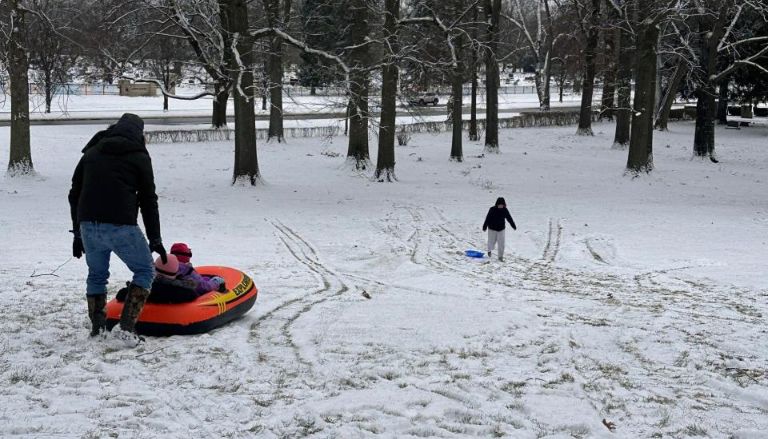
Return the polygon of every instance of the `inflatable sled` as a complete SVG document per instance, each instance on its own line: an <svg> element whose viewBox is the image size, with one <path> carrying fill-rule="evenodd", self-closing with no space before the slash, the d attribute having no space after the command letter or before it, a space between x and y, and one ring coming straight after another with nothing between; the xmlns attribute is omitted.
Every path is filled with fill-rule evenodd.
<svg viewBox="0 0 768 439"><path fill-rule="evenodd" d="M223 278L228 289L224 292L212 291L190 300L189 291L165 291L154 288L139 316L136 326L136 332L143 335L160 336L197 334L206 332L223 325L245 314L254 305L258 291L252 279L242 272L233 268L217 266L196 267L197 272L205 276L219 276ZM107 303L107 327L111 330L119 321L123 306L122 299L118 293L118 297Z"/></svg>

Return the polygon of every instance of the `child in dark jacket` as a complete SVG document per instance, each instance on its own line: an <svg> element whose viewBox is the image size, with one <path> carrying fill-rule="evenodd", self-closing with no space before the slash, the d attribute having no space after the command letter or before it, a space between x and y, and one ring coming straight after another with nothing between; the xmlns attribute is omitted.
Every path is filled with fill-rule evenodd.
<svg viewBox="0 0 768 439"><path fill-rule="evenodd" d="M204 294L210 291L217 291L222 292L226 291L226 286L224 280L220 277L216 276L210 277L204 276L198 273L190 262L192 252L186 243L174 243L169 253L178 259L179 265L177 273L177 278L183 280L189 280L195 283L195 292L200 295Z"/></svg>
<svg viewBox="0 0 768 439"><path fill-rule="evenodd" d="M482 228L483 231L488 230L488 257L492 257L492 251L498 242L498 259L503 262L503 258L505 245L505 221L508 221L513 229L516 230L516 226L512 217L506 207L506 203L503 197L499 197L494 205L489 210Z"/></svg>

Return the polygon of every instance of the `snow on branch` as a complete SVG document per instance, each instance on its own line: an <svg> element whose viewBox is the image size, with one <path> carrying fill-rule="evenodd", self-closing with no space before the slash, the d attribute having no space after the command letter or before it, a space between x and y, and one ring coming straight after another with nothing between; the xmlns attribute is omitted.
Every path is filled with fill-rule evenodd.
<svg viewBox="0 0 768 439"><path fill-rule="evenodd" d="M739 5L730 24L726 29L717 47L717 51L720 52L723 48L723 46L730 35L740 16L743 9L743 5Z"/></svg>
<svg viewBox="0 0 768 439"><path fill-rule="evenodd" d="M731 49L739 45L753 43L755 42L768 41L768 36L762 36L756 37L746 39L723 45L722 44L718 48L718 52L725 50Z"/></svg>
<svg viewBox="0 0 768 439"><path fill-rule="evenodd" d="M279 36L287 43L307 53L317 55L334 62L348 75L352 69L338 56L323 50L310 47L304 42L299 40L278 28L263 28L249 32L251 36L257 38L275 35Z"/></svg>
<svg viewBox="0 0 768 439"><path fill-rule="evenodd" d="M163 95L169 98L179 100L196 100L206 96L214 96L214 93L210 92L202 92L195 95L178 95L168 92L161 81L157 79L147 78L136 78L125 75L121 75L120 78L142 83L154 83L160 90Z"/></svg>
<svg viewBox="0 0 768 439"><path fill-rule="evenodd" d="M246 100L250 100L250 97L246 94L242 88L242 77L245 67L243 63L238 49L237 48L238 41L240 37L239 33L235 32L233 35L231 46L230 48L232 52L238 67L238 71L237 80L235 84L236 89L240 95L246 98Z"/></svg>
<svg viewBox="0 0 768 439"><path fill-rule="evenodd" d="M458 57L451 33L451 28L445 25L445 24L438 16L433 13L431 16L413 17L398 20L398 25L417 24L433 23L439 27L446 37L446 42L450 50L452 63L451 64L454 69L457 68L459 62Z"/></svg>
<svg viewBox="0 0 768 439"><path fill-rule="evenodd" d="M725 77L729 75L732 71L739 67L743 65L749 65L754 66L758 68L763 71L768 72L765 68L754 61L761 57L768 52L768 45L762 48L762 49L751 56L745 59L737 60L727 68L717 75L713 75L709 78L711 82L717 83Z"/></svg>

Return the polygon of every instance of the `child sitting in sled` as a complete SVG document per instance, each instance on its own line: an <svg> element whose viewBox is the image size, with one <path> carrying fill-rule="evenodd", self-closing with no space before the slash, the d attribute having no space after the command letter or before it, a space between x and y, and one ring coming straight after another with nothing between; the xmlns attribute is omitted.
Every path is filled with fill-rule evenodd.
<svg viewBox="0 0 768 439"><path fill-rule="evenodd" d="M223 279L217 276L211 277L203 276L196 272L189 262L189 256L179 256L169 253L164 263L161 256L155 260L155 274L148 302L155 303L181 303L193 301L203 294L213 291L226 292L226 287ZM127 287L120 290L117 295L117 300L121 302L125 300L128 289ZM186 247L179 253L187 253L191 256L191 251ZM188 262L179 262L182 257Z"/></svg>
<svg viewBox="0 0 768 439"><path fill-rule="evenodd" d="M195 292L199 295L212 291L224 292L227 290L224 279L218 276L214 276L210 277L199 274L194 268L190 261L193 253L186 243L174 243L171 248L169 257L174 256L178 262L178 267L175 275L176 279L184 281L191 281L195 283Z"/></svg>

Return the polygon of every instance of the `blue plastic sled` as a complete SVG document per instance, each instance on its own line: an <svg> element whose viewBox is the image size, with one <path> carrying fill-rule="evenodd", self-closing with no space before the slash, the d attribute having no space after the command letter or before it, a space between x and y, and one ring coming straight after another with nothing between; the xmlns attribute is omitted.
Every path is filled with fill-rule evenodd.
<svg viewBox="0 0 768 439"><path fill-rule="evenodd" d="M484 252L479 251L475 250L466 250L465 253L466 256L473 258L483 258L484 256Z"/></svg>

